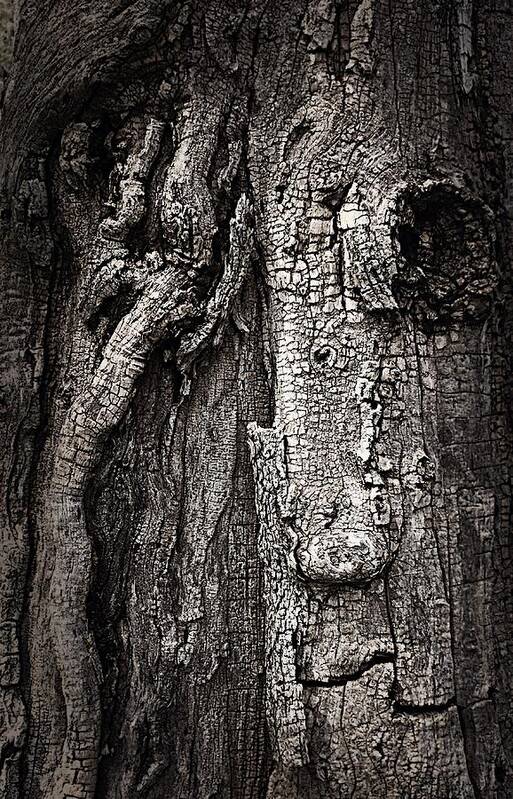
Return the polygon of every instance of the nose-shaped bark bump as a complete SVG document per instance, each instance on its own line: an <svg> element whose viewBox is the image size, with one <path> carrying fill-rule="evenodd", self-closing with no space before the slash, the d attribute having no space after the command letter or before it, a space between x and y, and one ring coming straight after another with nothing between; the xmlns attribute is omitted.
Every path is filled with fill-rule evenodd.
<svg viewBox="0 0 513 799"><path fill-rule="evenodd" d="M342 529L337 525L309 537L299 543L296 552L297 567L304 578L316 582L342 582L350 584L366 583L379 575L388 561L387 553L369 536L350 529Z"/></svg>

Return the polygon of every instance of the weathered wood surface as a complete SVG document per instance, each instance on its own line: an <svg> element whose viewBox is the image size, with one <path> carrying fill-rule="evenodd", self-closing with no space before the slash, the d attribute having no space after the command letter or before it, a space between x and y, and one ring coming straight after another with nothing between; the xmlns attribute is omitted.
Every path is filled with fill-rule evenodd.
<svg viewBox="0 0 513 799"><path fill-rule="evenodd" d="M292 2L29 2L16 10L16 46L5 76L0 124L2 385L0 640L0 789L7 799L77 797L333 799L506 799L513 794L513 626L511 514L511 219L513 156L509 99L513 90L513 10L508 3L304 0Z"/></svg>

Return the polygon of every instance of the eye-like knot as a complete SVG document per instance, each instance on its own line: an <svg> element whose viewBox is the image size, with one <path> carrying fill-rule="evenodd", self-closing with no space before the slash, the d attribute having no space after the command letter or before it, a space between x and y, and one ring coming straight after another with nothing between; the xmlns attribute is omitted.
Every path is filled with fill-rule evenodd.
<svg viewBox="0 0 513 799"><path fill-rule="evenodd" d="M319 366L334 366L337 360L337 352L335 348L329 345L316 346L312 351L312 361Z"/></svg>
<svg viewBox="0 0 513 799"><path fill-rule="evenodd" d="M497 280L495 257L495 227L493 213L480 199L447 182L427 181L419 186L410 186L399 199L398 206L400 221L392 231L392 238L397 254L397 272L392 281L392 291L399 307L416 318L428 330L443 328L459 320L478 321L488 313Z"/></svg>
<svg viewBox="0 0 513 799"><path fill-rule="evenodd" d="M330 343L315 343L311 350L311 362L316 370L324 370L334 368L344 370L355 356L355 351L349 342L337 342L337 347Z"/></svg>

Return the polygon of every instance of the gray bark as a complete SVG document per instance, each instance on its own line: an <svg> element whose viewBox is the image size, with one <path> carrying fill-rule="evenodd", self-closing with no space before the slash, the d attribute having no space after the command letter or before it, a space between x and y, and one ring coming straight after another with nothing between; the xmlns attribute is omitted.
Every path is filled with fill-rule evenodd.
<svg viewBox="0 0 513 799"><path fill-rule="evenodd" d="M2 389L0 620L0 787L7 798L186 799L506 799L513 794L511 486L511 216L513 160L509 98L513 90L513 10L508 2L333 0L237 3L30 0L6 7L3 98L0 116Z"/></svg>

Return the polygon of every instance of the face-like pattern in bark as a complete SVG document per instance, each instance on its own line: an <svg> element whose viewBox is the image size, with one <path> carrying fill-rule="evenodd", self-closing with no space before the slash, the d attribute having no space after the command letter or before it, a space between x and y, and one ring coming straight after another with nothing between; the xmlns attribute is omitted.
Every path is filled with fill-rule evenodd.
<svg viewBox="0 0 513 799"><path fill-rule="evenodd" d="M281 195L270 215L267 273L270 300L271 340L275 363L276 428L283 436L283 454L287 488L282 499L282 519L291 534L299 573L310 581L364 584L381 574L393 560L400 541L405 490L419 506L428 500L437 462L437 452L428 453L422 432L411 421L421 416L422 390L418 380L419 337L429 336L457 322L474 324L485 317L493 287L490 216L477 200L447 181L424 180L413 183L398 183L388 192L368 192L356 181L345 189L343 201L334 209L321 202L297 202L290 204ZM405 428L405 413L411 422Z"/></svg>

